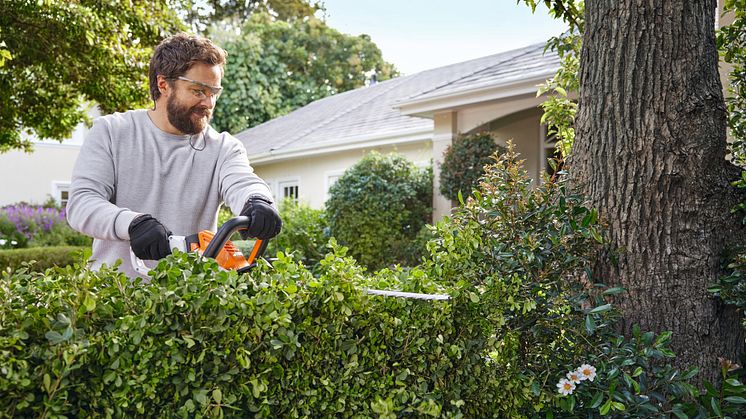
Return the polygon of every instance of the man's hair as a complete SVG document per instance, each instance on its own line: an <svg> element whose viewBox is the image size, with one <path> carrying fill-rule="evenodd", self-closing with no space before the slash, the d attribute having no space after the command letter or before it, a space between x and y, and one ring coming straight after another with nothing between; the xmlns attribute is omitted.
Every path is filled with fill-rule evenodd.
<svg viewBox="0 0 746 419"><path fill-rule="evenodd" d="M150 93L153 101L157 101L161 94L157 84L157 76L161 75L170 80L183 76L195 63L204 63L212 66L217 65L223 66L226 60L226 52L206 38L182 33L178 33L163 40L155 49L150 62L149 73L149 83Z"/></svg>

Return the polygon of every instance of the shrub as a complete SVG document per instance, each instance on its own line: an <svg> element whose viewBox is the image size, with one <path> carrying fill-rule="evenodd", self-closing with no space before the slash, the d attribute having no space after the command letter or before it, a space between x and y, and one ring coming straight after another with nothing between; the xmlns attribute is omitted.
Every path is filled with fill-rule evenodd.
<svg viewBox="0 0 746 419"><path fill-rule="evenodd" d="M484 173L484 166L492 162L492 155L497 152L503 153L505 149L497 144L495 139L490 132L477 133L479 134L458 136L444 153L440 176L440 193L453 201L458 201L459 192L465 197L471 194L472 190L478 186L479 179Z"/></svg>
<svg viewBox="0 0 746 419"><path fill-rule="evenodd" d="M373 269L407 261L409 246L424 225L430 221L432 212L432 177L431 170L421 170L402 156L393 154L389 155L371 153L347 170L339 180L330 188L330 197L326 203L326 212L332 235L350 249L350 253L368 268Z"/></svg>
<svg viewBox="0 0 746 419"><path fill-rule="evenodd" d="M214 261L199 263L194 255L179 253L160 262L149 283L135 282L110 269L94 272L73 268L49 270L44 274L29 274L22 270L0 279L0 410L11 416L188 416L217 415L265 417L407 415L430 416L465 414L476 416L493 408L499 380L483 362L483 347L490 340L458 315L460 300L440 302L396 299L367 296L361 290L371 285L359 266L345 256L342 248L322 260L319 278L284 256L269 270L266 265L246 276L220 271ZM383 282L402 289L425 292L437 290L429 281L400 281L401 272L387 271L377 278L376 284Z"/></svg>
<svg viewBox="0 0 746 419"><path fill-rule="evenodd" d="M80 259L84 255L90 256L91 248L87 246L83 247L69 246L55 246L53 247L40 247L21 249L0 250L0 271L13 270L21 268L26 263L32 263L29 269L38 272L42 272L49 268L57 266L62 267L72 265Z"/></svg>
<svg viewBox="0 0 746 419"><path fill-rule="evenodd" d="M278 236L270 241L266 254L274 256L281 251L288 255L292 254L295 259L300 261L308 268L314 271L318 268L320 262L328 250L327 243L329 239L329 229L324 210L314 209L305 204L295 202L293 199L286 199L280 203L280 213L283 223L282 231Z"/></svg>

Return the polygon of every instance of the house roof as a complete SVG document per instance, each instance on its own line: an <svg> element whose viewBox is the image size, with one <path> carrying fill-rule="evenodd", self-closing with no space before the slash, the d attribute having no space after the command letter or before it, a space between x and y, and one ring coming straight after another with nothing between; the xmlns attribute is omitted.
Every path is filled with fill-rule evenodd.
<svg viewBox="0 0 746 419"><path fill-rule="evenodd" d="M257 126L238 133L236 137L244 143L253 162L257 163L312 150L319 152L338 148L342 146L353 148L379 140L399 137L400 141L428 139L433 129L433 120L404 114L398 108L403 104L418 103L465 92L469 92L537 77L546 77L554 73L560 65L555 53L543 55L544 43L514 50L387 80L368 87L363 87L315 101L284 116L273 119Z"/></svg>

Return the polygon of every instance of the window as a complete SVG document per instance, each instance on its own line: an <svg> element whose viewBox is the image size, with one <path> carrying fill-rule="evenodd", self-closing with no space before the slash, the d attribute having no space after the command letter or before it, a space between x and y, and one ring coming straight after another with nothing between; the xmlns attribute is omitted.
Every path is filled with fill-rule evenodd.
<svg viewBox="0 0 746 419"><path fill-rule="evenodd" d="M541 126L542 151L545 171L552 177L557 171L562 170L562 161L559 159L560 167L553 167L553 160L561 157L557 148L557 141L556 134L552 133L552 134L549 133L550 129L546 124Z"/></svg>
<svg viewBox="0 0 746 419"><path fill-rule="evenodd" d="M278 195L283 199L290 198L297 202L299 198L299 180L289 180L287 181L282 181L278 183L278 187L279 191Z"/></svg>
<svg viewBox="0 0 746 419"><path fill-rule="evenodd" d="M64 208L67 204L69 197L70 182L56 181L52 181L52 196L59 205Z"/></svg>
<svg viewBox="0 0 746 419"><path fill-rule="evenodd" d="M324 200L328 200L329 196L329 192L331 188L339 179L343 175L345 171L344 169L340 170L329 171L325 173L325 195Z"/></svg>

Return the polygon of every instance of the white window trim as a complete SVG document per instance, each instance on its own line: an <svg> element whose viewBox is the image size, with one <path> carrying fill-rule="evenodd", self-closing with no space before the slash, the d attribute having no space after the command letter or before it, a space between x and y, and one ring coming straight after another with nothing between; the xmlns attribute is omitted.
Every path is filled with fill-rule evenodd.
<svg viewBox="0 0 746 419"><path fill-rule="evenodd" d="M61 205L61 192L68 191L68 198L69 200L70 181L51 181L51 195L57 203L59 205Z"/></svg>
<svg viewBox="0 0 746 419"><path fill-rule="evenodd" d="M347 169L337 169L339 170L326 171L324 174L324 203L329 199L329 190L332 185L330 181L330 177L336 177L334 176L341 177Z"/></svg>
<svg viewBox="0 0 746 419"><path fill-rule="evenodd" d="M298 195L295 200L300 203L300 194L302 187L300 177L287 177L289 178L284 178L277 180L276 198L280 201L285 199L283 188L289 186L297 186L298 190Z"/></svg>

